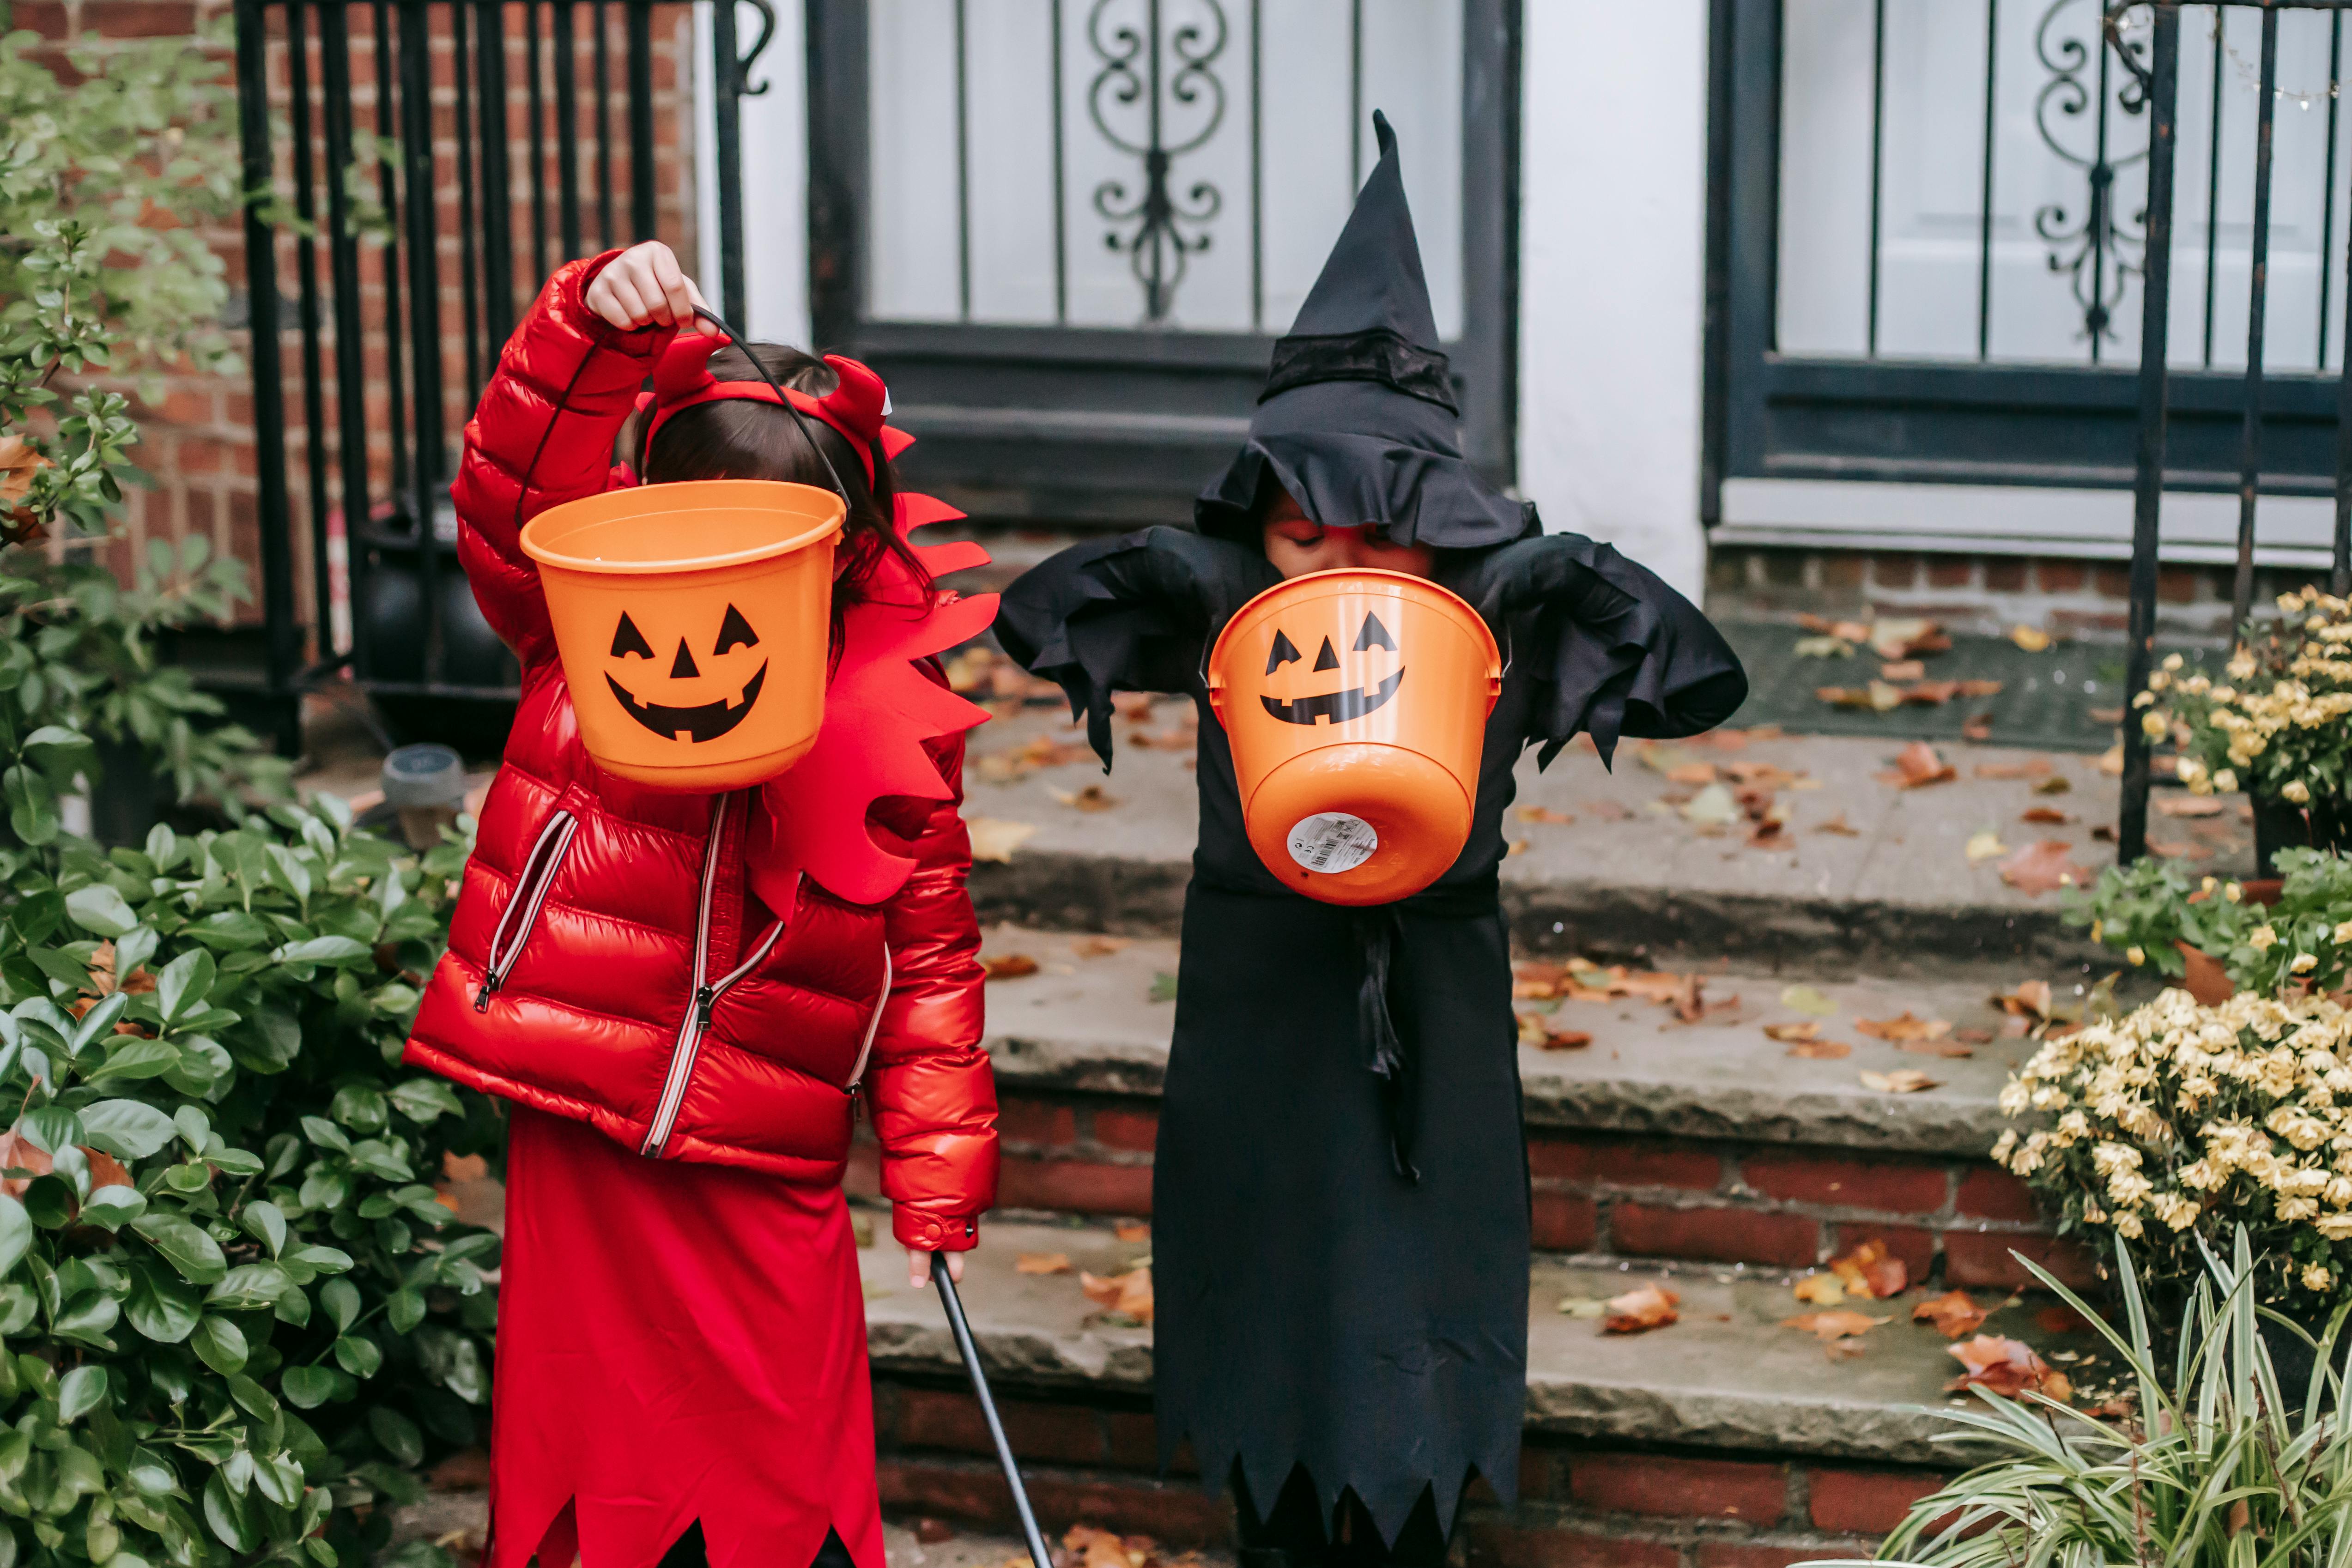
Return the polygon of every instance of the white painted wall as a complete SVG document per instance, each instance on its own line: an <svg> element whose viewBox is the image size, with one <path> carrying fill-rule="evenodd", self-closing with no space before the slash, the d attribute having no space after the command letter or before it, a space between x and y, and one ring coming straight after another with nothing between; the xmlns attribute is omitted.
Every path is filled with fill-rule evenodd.
<svg viewBox="0 0 2352 1568"><path fill-rule="evenodd" d="M1542 0L1525 8L1520 287L1520 488L1539 506L1548 527L1608 540L1696 599L1703 587L1706 546L1699 518L1706 163L1707 9L1705 0Z"/></svg>
<svg viewBox="0 0 2352 1568"><path fill-rule="evenodd" d="M777 32L751 74L753 86L767 84L765 94L741 99L747 320L737 324L757 340L809 347L806 102L803 8L798 0L776 0ZM722 269L719 253L713 74L710 49L711 5L696 6L695 36L698 171L698 228L705 256L698 281L716 308L722 298ZM747 49L756 37L758 13L748 5L738 5L739 46Z"/></svg>

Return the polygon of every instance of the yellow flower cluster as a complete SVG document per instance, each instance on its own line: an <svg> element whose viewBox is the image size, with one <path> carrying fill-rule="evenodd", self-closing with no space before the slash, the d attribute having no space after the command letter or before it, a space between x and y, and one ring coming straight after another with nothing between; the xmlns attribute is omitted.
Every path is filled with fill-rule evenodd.
<svg viewBox="0 0 2352 1568"><path fill-rule="evenodd" d="M2050 1040L2011 1077L2000 1096L2003 1113L2019 1117L2039 1113L2049 1124L2025 1134L2004 1133L1991 1156L2014 1175L2047 1180L2063 1170L2080 1183L2084 1218L2137 1239L2155 1226L2185 1232L2209 1207L2233 1219L2310 1226L2331 1242L2352 1239L2352 1010L2323 997L2268 998L2244 991L2216 1009L2201 1007L2183 990L2167 989L2155 1001L2120 1019L2095 1021L2063 1039Z"/></svg>
<svg viewBox="0 0 2352 1568"><path fill-rule="evenodd" d="M2239 787L2238 770L2250 768L2286 731L2337 731L2352 715L2352 603L2309 587L2279 598L2279 608L2289 620L2277 634L2278 675L2261 690L2261 664L2242 647L2226 666L2231 684L2214 684L2202 674L2175 680L2181 664L2179 655L2169 656L2149 680L2150 691L2176 690L2190 701L2183 706L2218 735L2227 766L2184 754L2178 765L2180 780L2196 793L2231 792ZM2281 783L2278 793L2294 804L2308 803L2311 790L2301 779ZM2169 726L2170 717L2152 712L2146 717L2155 734Z"/></svg>

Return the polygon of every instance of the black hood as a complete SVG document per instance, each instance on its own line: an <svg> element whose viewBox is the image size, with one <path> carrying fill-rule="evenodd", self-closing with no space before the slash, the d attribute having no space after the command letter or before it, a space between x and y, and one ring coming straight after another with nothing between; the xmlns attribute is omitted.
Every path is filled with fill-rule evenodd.
<svg viewBox="0 0 2352 1568"><path fill-rule="evenodd" d="M1202 532L1255 546L1259 508L1276 486L1291 494L1308 517L1330 526L1381 525L1392 539L1447 549L1475 549L1507 542L1536 528L1531 509L1496 492L1461 455L1454 384L1438 335L1402 180L1396 137L1383 114L1374 112L1373 124L1381 157L1289 334L1278 340L1244 447L1223 476L1196 500L1196 523Z"/></svg>

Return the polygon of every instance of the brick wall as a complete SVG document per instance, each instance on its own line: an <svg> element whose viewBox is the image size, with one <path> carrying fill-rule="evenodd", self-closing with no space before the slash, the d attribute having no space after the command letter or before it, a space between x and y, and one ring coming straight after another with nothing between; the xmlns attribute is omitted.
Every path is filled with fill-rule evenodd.
<svg viewBox="0 0 2352 1568"><path fill-rule="evenodd" d="M1473 1568L1578 1568L1584 1564L1626 1564L1643 1568L1778 1568L1813 1557L1864 1555L1945 1477L1934 1471L1778 1457L1737 1458L1597 1447L1532 1433L1522 1449L1520 1499L1506 1509L1483 1484L1473 1486L1464 1511L1459 1547ZM1068 1400L999 1399L999 1409L1042 1522L1051 1533L1076 1521L1152 1537L1172 1546L1230 1545L1234 1525L1229 1497L1206 1491L1187 1454L1160 1478L1152 1416L1142 1401L1087 1402L1075 1395ZM1014 1516L976 1403L964 1389L878 1380L876 1416L885 1509L898 1515L939 1517L978 1528L1009 1530Z"/></svg>
<svg viewBox="0 0 2352 1568"><path fill-rule="evenodd" d="M1528 1136L1535 1246L1544 1251L1804 1268L1875 1238L1906 1260L1915 1280L1966 1288L2008 1288L2032 1283L2010 1252L2020 1250L2072 1282L2089 1285L2094 1277L2087 1255L2051 1237L2025 1187L1988 1162L1709 1140L1662 1140L1536 1128ZM1117 1216L1149 1216L1156 1102L1104 1096L1006 1094L1001 1100L1002 1207ZM867 1142L854 1157L849 1190L868 1197L877 1190L873 1148Z"/></svg>
<svg viewBox="0 0 2352 1568"><path fill-rule="evenodd" d="M2075 639L2121 642L2127 629L2127 566L2119 562L2017 557L1738 548L1717 549L1709 561L1707 608L1715 615L1773 617L1809 612L1838 617L1879 614L1937 618L1953 630L1999 634L2021 622ZM2172 564L2158 572L2158 629L2168 636L2221 642L2228 625L2234 568ZM2326 575L2266 570L2257 573L2255 603L2261 606L2277 594Z"/></svg>
<svg viewBox="0 0 2352 1568"><path fill-rule="evenodd" d="M162 405L133 404L142 436L131 457L156 480L153 490L131 493L122 514L126 539L111 554L126 569L149 538L202 533L254 569L257 594L259 547L253 402L247 376L167 375ZM467 381L457 152L457 81L447 6L431 9L444 420L453 455L474 394ZM657 7L654 30L655 133L659 164L656 232L694 266L691 20L686 5ZM15 0L11 23L55 41L94 34L100 40L188 37L229 14L229 0ZM526 6L505 5L511 206L507 217L516 265L514 293L520 311L541 283L533 261ZM383 246L368 238L358 246L373 497L381 504L391 475L389 392ZM308 433L304 421L301 334L289 329L279 334L298 600L303 622L314 625ZM319 452L332 511L341 489L329 262L322 236L316 261L320 290L323 424ZM626 51L622 6L609 7L616 224L626 229L630 172L625 122ZM374 131L378 114L371 7L350 7L352 125ZM322 68L316 26L310 33L310 124L320 222L326 210ZM551 265L562 259L555 209L556 158L552 77L545 74L542 110ZM241 228L230 225L208 236L227 265L234 319L242 319L246 273ZM268 68L273 110L282 121L290 105L283 31L273 22ZM593 12L580 9L577 36L583 141L588 138ZM287 235L277 245L278 283L289 325L299 296L296 241ZM582 151L583 248L598 248L593 155ZM278 193L291 204L291 151L282 135L276 152ZM409 305L404 243L397 277L405 328ZM542 50L551 74L555 49L542 16ZM374 197L372 172L353 196ZM245 619L258 620L258 603L245 607ZM477 209L476 233L489 217Z"/></svg>

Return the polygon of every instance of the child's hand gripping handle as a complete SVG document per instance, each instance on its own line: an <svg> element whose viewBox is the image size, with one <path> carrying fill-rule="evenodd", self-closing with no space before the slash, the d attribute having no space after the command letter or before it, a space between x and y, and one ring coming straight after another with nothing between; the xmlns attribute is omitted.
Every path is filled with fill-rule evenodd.
<svg viewBox="0 0 2352 1568"><path fill-rule="evenodd" d="M953 1281L940 1259L935 1259L929 1274L941 1300L960 1354L970 1375L1001 1465L1008 1481L1015 1509L1035 1568L1053 1568L1052 1558L1045 1543L994 1403Z"/></svg>

